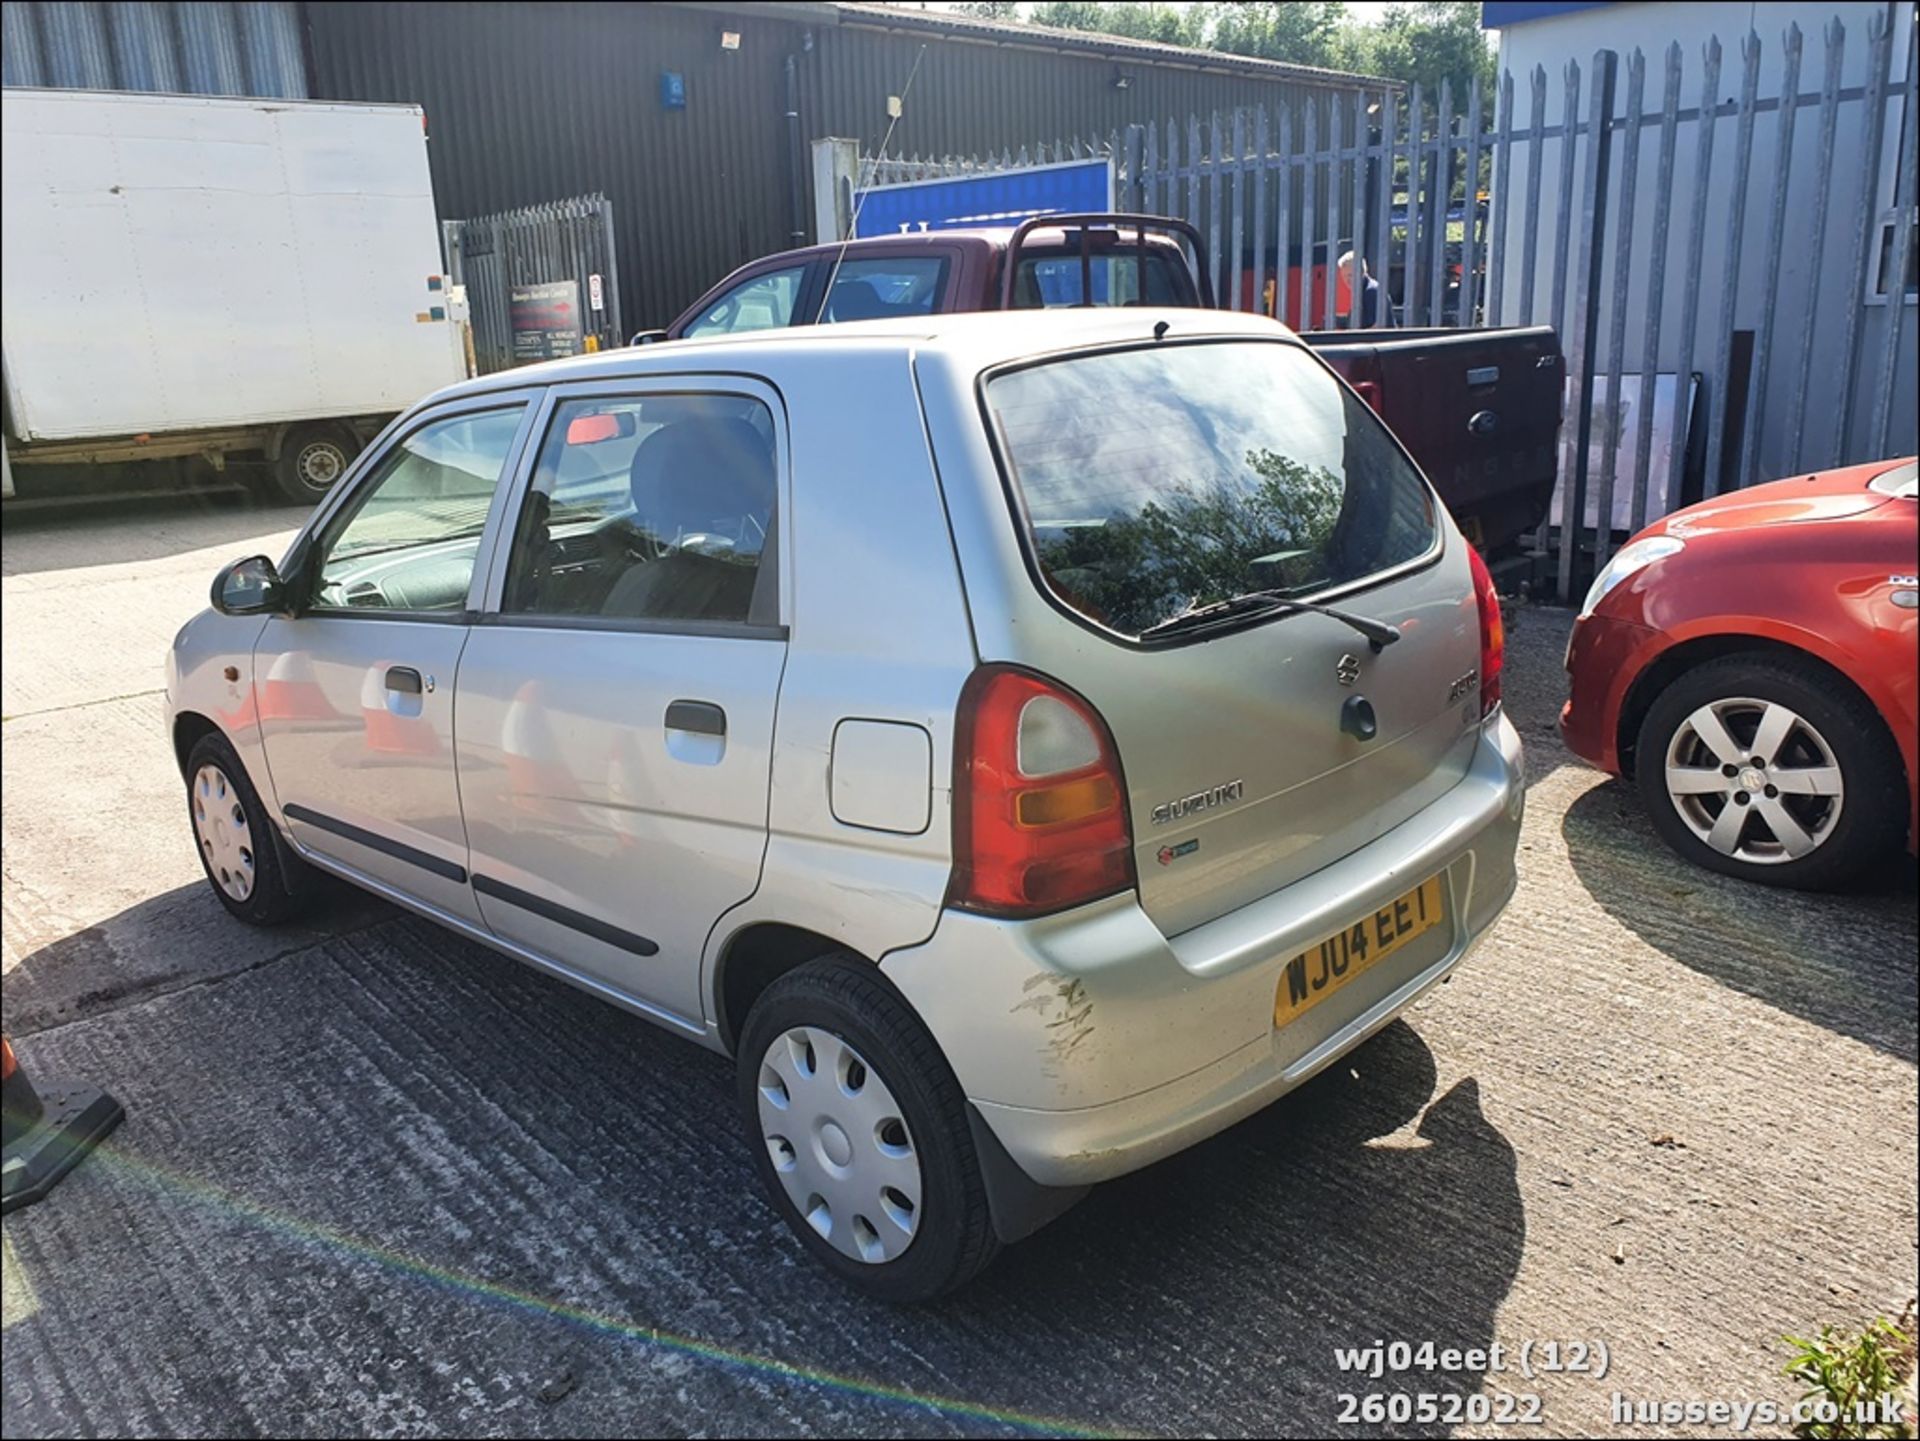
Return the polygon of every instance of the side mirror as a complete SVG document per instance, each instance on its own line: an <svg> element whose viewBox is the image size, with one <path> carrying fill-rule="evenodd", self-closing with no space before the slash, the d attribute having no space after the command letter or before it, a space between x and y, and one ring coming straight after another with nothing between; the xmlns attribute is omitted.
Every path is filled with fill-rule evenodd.
<svg viewBox="0 0 1920 1441"><path fill-rule="evenodd" d="M630 338L629 346L640 346L653 344L669 340L668 332L663 329L651 329L637 332Z"/></svg>
<svg viewBox="0 0 1920 1441"><path fill-rule="evenodd" d="M281 609L284 600L285 586L272 560L262 554L230 563L217 574L211 589L211 603L214 610L225 615L245 615L260 614Z"/></svg>

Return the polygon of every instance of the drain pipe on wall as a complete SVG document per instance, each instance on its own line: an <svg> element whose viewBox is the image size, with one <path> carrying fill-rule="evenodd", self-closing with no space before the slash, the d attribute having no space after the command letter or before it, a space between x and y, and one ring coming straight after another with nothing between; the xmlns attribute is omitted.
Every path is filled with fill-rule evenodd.
<svg viewBox="0 0 1920 1441"><path fill-rule="evenodd" d="M798 92L798 55L790 51L784 61L784 85L788 146L788 183L789 195L790 247L797 248L807 244L806 238L802 168L805 163ZM814 45L814 34L808 29L802 36L802 51L810 54Z"/></svg>

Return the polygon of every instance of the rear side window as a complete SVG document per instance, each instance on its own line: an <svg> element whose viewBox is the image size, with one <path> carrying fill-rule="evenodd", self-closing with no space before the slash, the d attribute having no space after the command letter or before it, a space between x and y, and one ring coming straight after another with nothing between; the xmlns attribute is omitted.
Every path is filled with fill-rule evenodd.
<svg viewBox="0 0 1920 1441"><path fill-rule="evenodd" d="M822 317L827 323L918 316L933 313L943 286L948 261L939 257L878 257L870 259L847 259L838 266Z"/></svg>
<svg viewBox="0 0 1920 1441"><path fill-rule="evenodd" d="M1003 372L984 391L1039 569L1050 590L1074 612L1130 638L1193 608L1263 589L1303 598L1350 585L1425 556L1438 540L1431 491L1372 411L1305 350L1289 343L1233 342L1152 347L1084 355Z"/></svg>

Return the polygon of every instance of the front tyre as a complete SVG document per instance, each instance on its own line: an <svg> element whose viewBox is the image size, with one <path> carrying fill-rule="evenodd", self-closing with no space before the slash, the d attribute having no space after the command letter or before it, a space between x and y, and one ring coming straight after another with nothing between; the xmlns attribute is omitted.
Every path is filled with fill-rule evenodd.
<svg viewBox="0 0 1920 1441"><path fill-rule="evenodd" d="M1685 673L1656 698L1642 724L1636 751L1636 780L1656 830L1681 855L1709 869L1766 884L1819 890L1841 888L1878 873L1903 849L1908 791L1901 758L1878 714L1866 700L1812 661L1768 653L1741 653L1712 660Z"/></svg>
<svg viewBox="0 0 1920 1441"><path fill-rule="evenodd" d="M191 749L185 769L189 818L205 875L216 896L233 916L254 926L272 926L290 918L303 908L312 878L303 863L282 849L272 831L272 822L230 743L218 732L205 734Z"/></svg>
<svg viewBox="0 0 1920 1441"><path fill-rule="evenodd" d="M762 994L747 1017L737 1050L738 1094L756 1165L775 1206L814 1259L862 1291L892 1302L923 1301L957 1289L989 1263L998 1249L960 1087L932 1037L914 1013L868 962L843 954L812 961L779 978Z"/></svg>

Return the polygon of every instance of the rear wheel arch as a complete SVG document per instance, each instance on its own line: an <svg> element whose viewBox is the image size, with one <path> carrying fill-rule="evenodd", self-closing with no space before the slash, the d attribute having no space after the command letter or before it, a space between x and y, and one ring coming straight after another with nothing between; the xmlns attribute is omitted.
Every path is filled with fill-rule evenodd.
<svg viewBox="0 0 1920 1441"><path fill-rule="evenodd" d="M778 978L819 957L848 951L844 943L803 927L763 920L744 927L726 941L716 966L713 991L720 1042L729 1054L733 1053L753 1004Z"/></svg>

